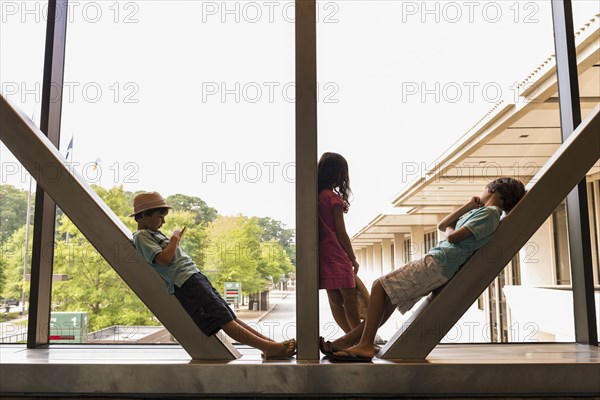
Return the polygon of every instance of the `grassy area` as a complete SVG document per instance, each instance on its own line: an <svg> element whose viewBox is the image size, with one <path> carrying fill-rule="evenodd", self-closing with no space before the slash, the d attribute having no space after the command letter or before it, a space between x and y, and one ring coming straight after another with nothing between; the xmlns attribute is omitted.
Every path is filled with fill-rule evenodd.
<svg viewBox="0 0 600 400"><path fill-rule="evenodd" d="M7 313L1 313L0 316L0 322L6 322L11 320L16 319L20 317L20 313L18 312L11 312Z"/></svg>

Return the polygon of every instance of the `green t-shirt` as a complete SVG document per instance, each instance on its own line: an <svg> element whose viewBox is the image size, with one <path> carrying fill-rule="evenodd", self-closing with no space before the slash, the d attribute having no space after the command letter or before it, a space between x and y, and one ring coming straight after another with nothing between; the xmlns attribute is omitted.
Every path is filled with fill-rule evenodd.
<svg viewBox="0 0 600 400"><path fill-rule="evenodd" d="M134 243L137 251L144 259L149 264L156 270L165 282L166 288L169 294L174 294L174 285L181 287L190 276L199 271L196 265L190 257L182 251L179 245L171 262L167 267L154 262L156 255L162 252L164 248L168 245L169 239L161 231L139 230L133 233Z"/></svg>
<svg viewBox="0 0 600 400"><path fill-rule="evenodd" d="M502 212L500 208L495 206L485 206L473 210L463 215L457 222L455 230L457 230L464 226L473 234L457 243L451 243L446 240L440 241L437 246L429 250L428 254L432 256L438 266L443 266L443 275L449 279L456 273L459 268L474 252L487 243L498 226Z"/></svg>

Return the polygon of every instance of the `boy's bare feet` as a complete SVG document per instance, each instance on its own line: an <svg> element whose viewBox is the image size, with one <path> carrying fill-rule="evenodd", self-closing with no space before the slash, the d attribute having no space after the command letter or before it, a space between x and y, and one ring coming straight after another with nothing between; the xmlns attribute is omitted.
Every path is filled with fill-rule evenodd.
<svg viewBox="0 0 600 400"><path fill-rule="evenodd" d="M355 345L355 342L348 341L344 336L341 337L331 342L329 342L331 345L331 351L336 351L340 350L345 349L354 345Z"/></svg>

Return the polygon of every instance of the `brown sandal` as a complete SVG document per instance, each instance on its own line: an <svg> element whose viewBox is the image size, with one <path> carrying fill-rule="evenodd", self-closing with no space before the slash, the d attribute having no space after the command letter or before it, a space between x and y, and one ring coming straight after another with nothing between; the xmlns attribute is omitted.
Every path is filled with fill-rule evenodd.
<svg viewBox="0 0 600 400"><path fill-rule="evenodd" d="M319 348L322 353L327 357L331 357L335 351L334 349L333 351L333 346L332 342L328 341L325 341L324 337L319 337Z"/></svg>
<svg viewBox="0 0 600 400"><path fill-rule="evenodd" d="M296 354L296 343L294 339L290 340L282 341L283 346L280 351L272 355L266 356L263 352L262 358L266 360L281 360L288 359L292 357Z"/></svg>

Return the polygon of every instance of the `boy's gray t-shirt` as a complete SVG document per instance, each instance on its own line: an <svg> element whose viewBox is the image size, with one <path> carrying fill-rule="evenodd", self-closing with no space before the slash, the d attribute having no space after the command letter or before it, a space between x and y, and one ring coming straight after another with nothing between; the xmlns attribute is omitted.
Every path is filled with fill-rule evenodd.
<svg viewBox="0 0 600 400"><path fill-rule="evenodd" d="M446 240L440 241L437 246L429 250L428 254L432 256L438 266L443 266L443 275L449 279L453 276L462 264L478 249L487 243L498 226L502 212L500 208L495 206L485 206L473 210L462 216L457 222L455 230L457 230L464 226L473 234L457 243L451 243Z"/></svg>
<svg viewBox="0 0 600 400"><path fill-rule="evenodd" d="M170 240L161 231L139 230L133 233L134 243L137 251L144 259L149 264L156 270L165 282L166 288L169 294L173 294L175 289L174 285L181 287L190 276L199 271L196 265L190 257L182 251L179 245L171 262L167 267L154 262L156 255L162 252L168 244Z"/></svg>

